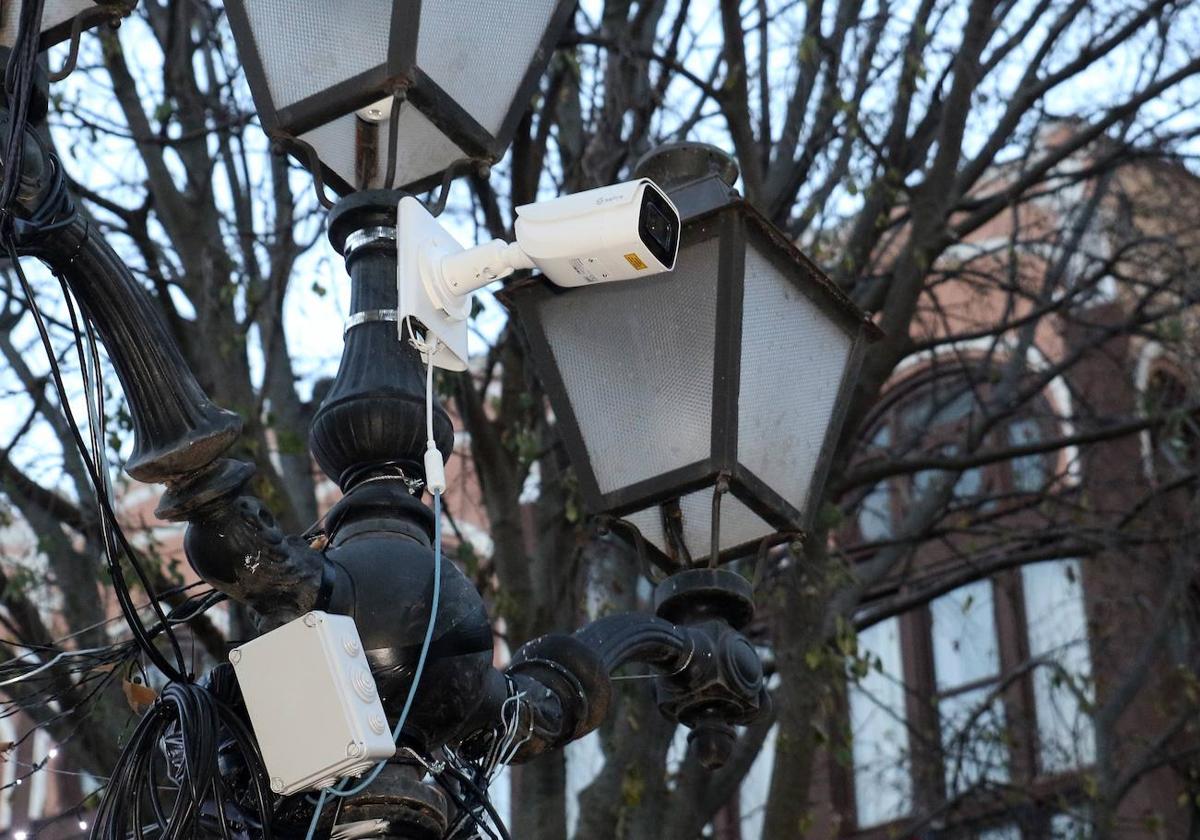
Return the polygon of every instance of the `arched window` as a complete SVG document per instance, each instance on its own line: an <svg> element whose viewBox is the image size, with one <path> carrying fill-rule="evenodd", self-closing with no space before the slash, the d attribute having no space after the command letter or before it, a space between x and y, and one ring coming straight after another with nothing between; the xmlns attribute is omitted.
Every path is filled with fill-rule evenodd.
<svg viewBox="0 0 1200 840"><path fill-rule="evenodd" d="M883 481L871 488L863 498L858 509L857 524L861 539L866 542L880 542L889 539L892 535L893 500L891 482ZM881 424L872 437L870 447L872 456L885 456L889 448L891 440L891 430L889 425Z"/></svg>
<svg viewBox="0 0 1200 840"><path fill-rule="evenodd" d="M988 397L988 387L960 375L935 378L889 406L874 423L859 456L861 463L898 463L940 457L952 460L962 454L972 421L979 416ZM953 489L951 508L975 507L982 511L995 510L995 500L1002 496L1043 493L1054 476L1057 453L1035 451L1040 444L1060 436L1053 410L1046 399L1030 400L1018 414L995 426L975 452L1012 450L1012 456L981 466L970 466L960 473ZM855 536L860 543L880 543L893 537L895 526L909 509L937 486L940 470L900 471L866 490L852 502Z"/></svg>

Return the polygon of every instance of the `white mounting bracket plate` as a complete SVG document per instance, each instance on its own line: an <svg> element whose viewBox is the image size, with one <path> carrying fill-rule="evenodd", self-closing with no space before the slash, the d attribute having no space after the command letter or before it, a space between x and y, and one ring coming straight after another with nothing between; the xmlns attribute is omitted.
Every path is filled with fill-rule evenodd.
<svg viewBox="0 0 1200 840"><path fill-rule="evenodd" d="M461 371L467 368L467 345L468 327L466 318L451 317L431 296L428 274L439 257L466 250L419 201L409 195L399 201L397 219L398 338L403 342L409 339L405 325L408 318L416 319L426 329L427 335L439 339L439 345L431 360L435 366L452 371Z"/></svg>

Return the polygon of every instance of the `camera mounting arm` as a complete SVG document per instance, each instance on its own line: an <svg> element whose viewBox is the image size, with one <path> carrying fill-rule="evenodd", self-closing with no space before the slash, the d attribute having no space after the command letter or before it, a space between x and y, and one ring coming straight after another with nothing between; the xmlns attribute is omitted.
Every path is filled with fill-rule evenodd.
<svg viewBox="0 0 1200 840"><path fill-rule="evenodd" d="M506 277L517 270L536 268L536 264L517 243L508 243L500 239L495 240L455 253L442 256L431 265L433 290L439 299L451 301L468 296L492 282ZM461 310L453 304L447 315Z"/></svg>

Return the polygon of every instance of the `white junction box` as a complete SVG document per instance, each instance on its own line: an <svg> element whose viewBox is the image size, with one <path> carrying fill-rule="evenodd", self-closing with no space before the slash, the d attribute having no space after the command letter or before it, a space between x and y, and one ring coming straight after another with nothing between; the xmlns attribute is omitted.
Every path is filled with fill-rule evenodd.
<svg viewBox="0 0 1200 840"><path fill-rule="evenodd" d="M285 795L332 785L339 777L360 775L376 763L395 754L395 745L353 618L314 610L229 652L274 793Z"/></svg>

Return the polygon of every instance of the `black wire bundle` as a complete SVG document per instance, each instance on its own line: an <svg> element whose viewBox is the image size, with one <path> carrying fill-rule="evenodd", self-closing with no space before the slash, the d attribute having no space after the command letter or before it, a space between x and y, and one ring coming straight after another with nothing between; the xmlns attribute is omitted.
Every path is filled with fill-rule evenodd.
<svg viewBox="0 0 1200 840"><path fill-rule="evenodd" d="M107 476L98 469L104 458L103 419L103 387L94 388L99 408L90 420L91 448L86 444L74 416L46 324L31 286L21 266L17 241L33 233L44 235L63 228L74 221L76 211L68 191L60 162L52 155L47 156L51 164L50 185L38 208L24 220L13 214L13 204L19 185L29 105L35 75L42 6L41 0L22 4L17 37L6 70L5 87L9 116L3 179L0 183L0 232L46 354L61 408L96 496L104 555L123 614L143 652L171 681L186 681L186 662L181 648L154 593L153 586L118 523L109 497ZM172 648L174 663L169 662L153 643L133 603L119 559L125 556L150 599L152 608ZM99 385L99 353L91 323L86 324L87 351L76 310L64 280L59 278L69 314L86 390L91 390L86 374L89 359Z"/></svg>
<svg viewBox="0 0 1200 840"><path fill-rule="evenodd" d="M3 180L0 184L0 211L6 216L2 221L6 235L11 225L10 209L19 187L26 127L35 83L40 32L44 0L27 0L21 4L17 35L5 70L4 89L9 116L8 129L5 141L3 163L5 168Z"/></svg>
<svg viewBox="0 0 1200 840"><path fill-rule="evenodd" d="M215 745L224 731L231 734L246 767L259 819L253 821L263 838L270 838L271 795L255 740L239 717L203 687L193 684L180 644L145 572L116 518L105 475L101 471L104 443L102 382L92 383L96 410L89 427L92 446L88 448L68 402L67 393L45 323L11 237L5 242L46 352L61 407L96 495L104 554L121 610L140 650L170 681L125 747L102 800L92 837L125 838L131 833L140 838L148 815L164 837L193 837L201 826L230 840L230 813L243 814L223 779ZM162 788L158 747L170 726L177 732L182 771L174 806L165 810L157 795ZM82 369L89 367L99 376L100 358L94 330L86 320L82 324L65 282L59 277ZM153 628L146 627L134 603L120 559L125 558L150 598L148 603L159 620ZM187 617L194 617L224 596L210 592ZM173 662L154 644L154 636L165 635L173 653ZM204 807L211 799L216 813L206 813Z"/></svg>
<svg viewBox="0 0 1200 840"><path fill-rule="evenodd" d="M3 82L8 112L0 193L0 247L11 260L44 349L61 409L95 495L103 554L123 616L141 653L168 678L167 684L126 745L106 789L93 828L93 837L120 840L133 836L141 840L148 829L169 840L212 834L229 840L249 826L262 838L269 838L273 799L255 739L239 714L215 692L195 683L172 625L183 619L166 616L150 579L121 528L114 511L105 461L103 385L99 350L92 323L78 311L64 277L57 276L69 316L87 402L90 447L71 410L68 395L46 323L20 261L20 245L72 225L78 216L58 158L39 148L50 167L38 206L31 212L15 213L21 184L22 160L27 138L39 142L27 129L34 86L43 1L27 0L22 4L16 37ZM125 560L146 593L156 624L147 628L132 597L121 560ZM192 618L221 599L210 592L186 616ZM172 656L168 657L153 641L165 635Z"/></svg>
<svg viewBox="0 0 1200 840"><path fill-rule="evenodd" d="M247 816L243 806L249 803L259 815L270 815L272 796L254 737L234 709L201 685L174 683L168 685L137 727L117 764L97 813L92 837L112 840L143 839L149 831L166 840L213 834L231 840L253 824L265 839L271 837L269 824ZM223 732L250 772L246 789L236 791L222 772Z"/></svg>
<svg viewBox="0 0 1200 840"><path fill-rule="evenodd" d="M493 840L497 840L497 833L493 832L481 815L481 811L486 812L499 834L499 840L512 840L506 827L492 803L485 787L470 777L471 775L482 776L480 773L469 774L447 763L442 771L432 777L459 811L459 815L447 830L446 838L460 837L471 828L466 820L472 821L477 829Z"/></svg>
<svg viewBox="0 0 1200 840"><path fill-rule="evenodd" d="M0 690L10 697L0 703L0 719L41 707L45 717L42 726L68 718L80 719L86 716L88 707L119 677L135 664L139 650L135 641L117 642L103 647L79 650L63 647L62 643L73 637L69 635L51 645L33 646L1 639L2 644L27 648L36 658L19 657L0 664ZM172 626L187 623L227 598L223 593L206 588L189 596L169 612L167 617ZM0 790L11 789L45 767L45 760L27 765L28 770L17 776ZM60 680L70 676L78 698L74 704L64 706ZM34 736L38 728L27 730L14 744L18 746ZM203 583L194 583L174 588L172 592L179 593L200 587ZM151 638L160 635L164 629L161 624L150 629ZM66 740L59 738L59 746Z"/></svg>

